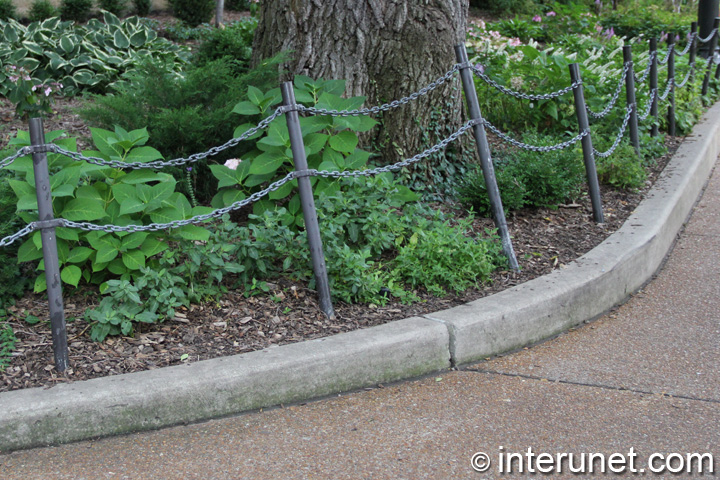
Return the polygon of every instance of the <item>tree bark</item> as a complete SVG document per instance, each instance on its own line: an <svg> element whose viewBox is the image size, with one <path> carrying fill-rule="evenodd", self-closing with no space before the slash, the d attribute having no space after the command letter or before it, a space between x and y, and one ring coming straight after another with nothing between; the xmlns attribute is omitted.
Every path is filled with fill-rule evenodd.
<svg viewBox="0 0 720 480"><path fill-rule="evenodd" d="M464 41L469 0L262 0L259 24L254 41L254 63L284 51L292 52L288 61L282 67L286 72L284 81L299 73L314 78L346 80L346 96L367 96L366 106L373 106L399 99L417 91L444 74L456 63L453 51L453 46ZM453 80L405 106L385 113L381 120L382 125L374 130L369 141L379 149L384 157L382 163L391 163L414 155L439 140L438 136L424 137L423 132L440 130L430 121L441 122L443 136L459 128L462 118L462 91L456 75Z"/></svg>

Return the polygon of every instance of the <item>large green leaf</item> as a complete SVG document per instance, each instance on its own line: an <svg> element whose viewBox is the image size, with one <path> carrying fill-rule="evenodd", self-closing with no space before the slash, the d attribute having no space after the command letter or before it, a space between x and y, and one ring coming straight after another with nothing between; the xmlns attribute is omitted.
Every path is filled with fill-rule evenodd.
<svg viewBox="0 0 720 480"><path fill-rule="evenodd" d="M163 158L162 154L153 147L145 146L133 148L128 154L126 158L126 162L137 162L144 163L149 162Z"/></svg>
<svg viewBox="0 0 720 480"><path fill-rule="evenodd" d="M85 199L74 199L67 203L60 216L68 220L75 221L89 221L98 220L106 216L105 210L101 204L86 201Z"/></svg>
<svg viewBox="0 0 720 480"><path fill-rule="evenodd" d="M145 257L141 250L131 250L122 254L122 260L124 265L130 270L138 270L144 267L146 258Z"/></svg>
<svg viewBox="0 0 720 480"><path fill-rule="evenodd" d="M88 259L93 252L93 250L87 247L79 246L74 248L70 251L66 260L67 263L81 263Z"/></svg>
<svg viewBox="0 0 720 480"><path fill-rule="evenodd" d="M114 39L114 43L117 48L122 50L127 49L130 45L130 39L119 29L115 31L113 39Z"/></svg>
<svg viewBox="0 0 720 480"><path fill-rule="evenodd" d="M32 261L37 260L43 257L42 250L38 248L32 240L33 239L28 239L22 244L18 250L18 262L28 262Z"/></svg>
<svg viewBox="0 0 720 480"><path fill-rule="evenodd" d="M249 174L260 175L266 175L273 174L281 166L286 162L290 160L287 156L281 153L271 152L266 152L256 157L253 161L249 170Z"/></svg>
<svg viewBox="0 0 720 480"><path fill-rule="evenodd" d="M260 114L260 109L254 104L250 102L246 101L241 101L233 108L232 112L247 116Z"/></svg>
<svg viewBox="0 0 720 480"><path fill-rule="evenodd" d="M339 133L330 137L328 142L331 147L336 150L345 153L350 153L354 152L357 146L358 142L358 137L354 132L345 130Z"/></svg>
<svg viewBox="0 0 720 480"><path fill-rule="evenodd" d="M196 225L188 225L181 227L177 230L180 236L185 239L193 241L205 241L209 240L210 232L206 229Z"/></svg>
<svg viewBox="0 0 720 480"><path fill-rule="evenodd" d="M122 250L131 250L139 248L150 234L147 232L134 232L122 238L121 245Z"/></svg>
<svg viewBox="0 0 720 480"><path fill-rule="evenodd" d="M166 243L159 240L153 236L149 236L143 243L140 247L140 249L145 255L148 258L160 253L168 248L168 246Z"/></svg>
<svg viewBox="0 0 720 480"><path fill-rule="evenodd" d="M63 268L60 273L61 278L64 283L77 287L80 280L82 276L82 272L80 268L75 265L70 265Z"/></svg>

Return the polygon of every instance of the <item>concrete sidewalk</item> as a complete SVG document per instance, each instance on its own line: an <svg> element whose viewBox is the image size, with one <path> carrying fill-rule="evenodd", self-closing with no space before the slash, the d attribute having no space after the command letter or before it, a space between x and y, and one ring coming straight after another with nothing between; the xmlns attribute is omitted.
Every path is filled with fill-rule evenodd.
<svg viewBox="0 0 720 480"><path fill-rule="evenodd" d="M570 453L637 453L636 468L645 468L648 456L654 453L713 453L716 477L720 463L720 246L720 172L716 171L679 240L657 277L623 305L594 322L568 332L548 342L457 371L444 372L424 378L299 405L261 411L193 425L0 455L1 479L309 479L382 479L517 478L523 476L498 474L499 452ZM471 469L470 458L476 452L486 452L494 464L483 474ZM580 478L570 474L552 474L553 478ZM647 476L659 478L672 478L668 472Z"/></svg>

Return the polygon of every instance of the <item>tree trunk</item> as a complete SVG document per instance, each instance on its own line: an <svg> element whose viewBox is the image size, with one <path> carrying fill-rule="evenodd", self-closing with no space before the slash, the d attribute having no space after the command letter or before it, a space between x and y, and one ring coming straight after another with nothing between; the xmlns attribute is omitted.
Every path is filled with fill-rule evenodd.
<svg viewBox="0 0 720 480"><path fill-rule="evenodd" d="M259 24L254 41L254 63L283 51L293 52L283 69L287 71L286 80L297 74L326 79L343 79L347 81L346 96L367 96L366 106L373 106L399 99L419 90L447 72L456 63L453 46L465 40L468 0L262 0ZM405 106L386 112L380 120L382 125L374 130L368 140L379 149L383 156L382 163L392 163L416 154L459 128L462 118L462 92L458 77Z"/></svg>

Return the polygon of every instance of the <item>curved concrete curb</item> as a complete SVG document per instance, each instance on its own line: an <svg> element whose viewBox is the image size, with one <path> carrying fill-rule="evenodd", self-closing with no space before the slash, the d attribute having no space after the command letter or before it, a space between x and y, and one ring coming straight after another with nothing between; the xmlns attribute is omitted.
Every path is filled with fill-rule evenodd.
<svg viewBox="0 0 720 480"><path fill-rule="evenodd" d="M489 297L441 312L325 338L239 355L161 369L58 385L48 390L38 388L0 393L0 452L192 422L278 404L287 403L434 372L494 355L546 338L600 314L619 303L648 280L660 266L699 195L720 150L720 104L716 104L680 148L650 193L622 228L597 247L566 268Z"/></svg>

